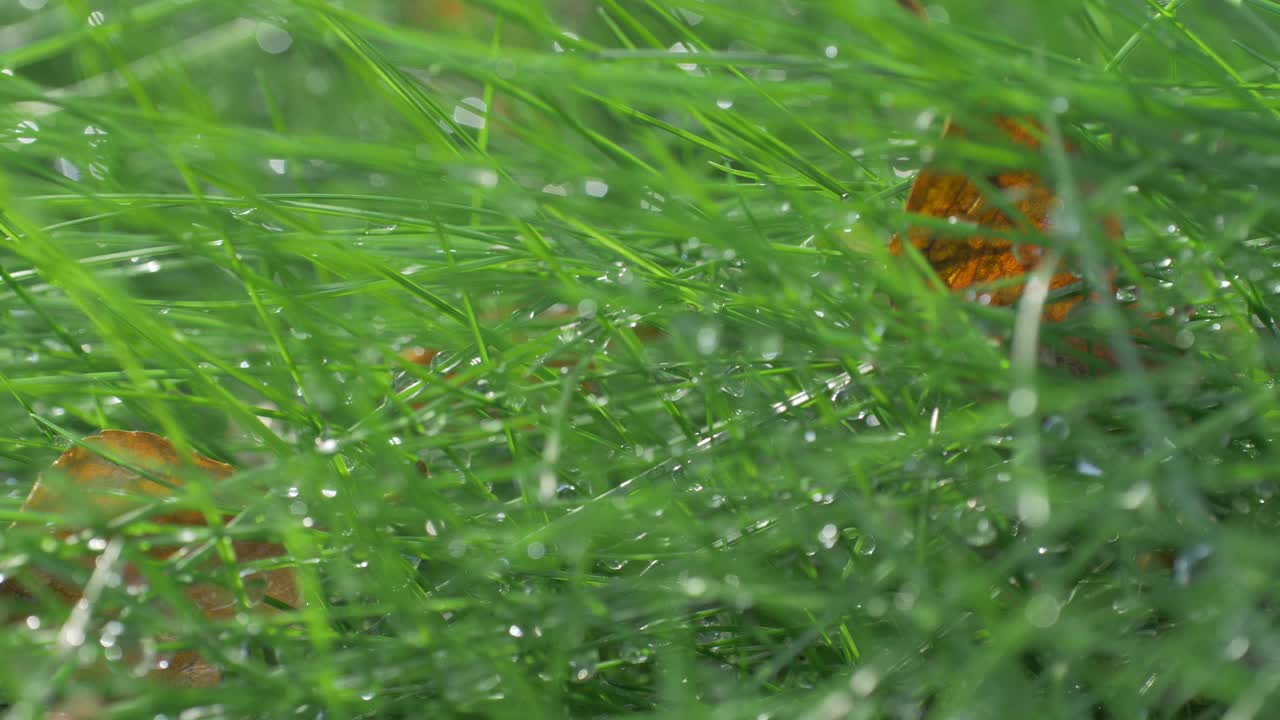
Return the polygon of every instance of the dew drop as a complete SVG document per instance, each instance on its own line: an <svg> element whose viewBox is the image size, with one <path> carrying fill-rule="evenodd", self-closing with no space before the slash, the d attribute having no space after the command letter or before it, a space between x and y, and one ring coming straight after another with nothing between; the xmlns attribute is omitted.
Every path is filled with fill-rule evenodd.
<svg viewBox="0 0 1280 720"><path fill-rule="evenodd" d="M33 120L22 120L17 125L18 134L16 140L22 144L32 144L36 141L35 133L39 131L39 125Z"/></svg>
<svg viewBox="0 0 1280 720"><path fill-rule="evenodd" d="M255 32L255 38L259 47L265 52L275 55L283 53L291 47L293 39L290 33L282 28L266 22L260 22L257 26Z"/></svg>
<svg viewBox="0 0 1280 720"><path fill-rule="evenodd" d="M1042 593L1033 597L1028 602L1024 611L1027 621L1033 626L1039 628L1048 628L1056 624L1060 616L1061 607L1056 598L1046 593Z"/></svg>
<svg viewBox="0 0 1280 720"><path fill-rule="evenodd" d="M1018 496L1017 507L1018 516L1028 525L1032 527L1040 527L1046 524L1050 518L1051 508L1049 499L1041 490L1029 489L1024 491Z"/></svg>
<svg viewBox="0 0 1280 720"><path fill-rule="evenodd" d="M1008 401L1008 406L1011 413L1016 417L1028 417L1034 413L1038 404L1038 397L1036 392L1029 388L1017 388L1010 393Z"/></svg>
<svg viewBox="0 0 1280 720"><path fill-rule="evenodd" d="M466 97L454 109L452 118L456 124L477 129L484 129L486 121L487 106L482 99L475 97Z"/></svg>

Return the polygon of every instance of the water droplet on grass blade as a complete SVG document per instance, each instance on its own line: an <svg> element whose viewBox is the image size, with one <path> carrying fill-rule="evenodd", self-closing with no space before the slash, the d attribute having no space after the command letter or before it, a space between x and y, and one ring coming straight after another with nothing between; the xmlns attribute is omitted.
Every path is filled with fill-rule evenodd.
<svg viewBox="0 0 1280 720"><path fill-rule="evenodd" d="M1017 503L1018 517L1031 527L1040 527L1046 524L1050 518L1051 508L1049 499L1042 490L1035 489L1026 489L1019 495Z"/></svg>
<svg viewBox="0 0 1280 720"><path fill-rule="evenodd" d="M1212 556L1213 550L1211 546L1203 543L1199 543L1192 546L1178 555L1174 563L1174 576L1177 583L1184 586L1189 585L1195 577L1204 562Z"/></svg>
<svg viewBox="0 0 1280 720"><path fill-rule="evenodd" d="M1032 626L1042 629L1052 627L1059 619L1061 611L1061 606L1055 597L1046 593L1041 593L1033 597L1028 601L1024 613L1027 620Z"/></svg>
<svg viewBox="0 0 1280 720"><path fill-rule="evenodd" d="M1027 417L1031 415L1035 412L1038 402L1038 398L1037 394L1033 389L1027 388L1017 388L1010 393L1008 401L1008 406L1011 413L1016 417Z"/></svg>
<svg viewBox="0 0 1280 720"><path fill-rule="evenodd" d="M285 52L291 47L293 40L289 32L275 25L264 22L259 22L255 30L255 38L260 49L270 54L277 55Z"/></svg>
<svg viewBox="0 0 1280 720"><path fill-rule="evenodd" d="M40 129L38 124L33 120L22 120L17 125L17 134L15 138L20 144L30 144L35 143L37 139L35 135Z"/></svg>
<svg viewBox="0 0 1280 720"><path fill-rule="evenodd" d="M453 110L453 121L460 125L476 129L483 129L486 123L487 106L481 98L473 97L466 97Z"/></svg>

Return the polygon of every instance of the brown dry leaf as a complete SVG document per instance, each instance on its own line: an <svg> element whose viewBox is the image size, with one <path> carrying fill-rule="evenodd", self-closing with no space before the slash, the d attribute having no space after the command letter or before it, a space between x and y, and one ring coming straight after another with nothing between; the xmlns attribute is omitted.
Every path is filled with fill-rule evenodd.
<svg viewBox="0 0 1280 720"><path fill-rule="evenodd" d="M233 467L194 453L184 459L167 439L151 433L105 430L62 454L51 466L48 479L42 473L22 507L23 511L71 514L87 511L108 519L137 508L139 498L160 498L173 494L174 488L183 485L180 475L197 470L218 481L232 474ZM285 568L268 571L245 579L246 588L259 611L273 612L271 604L261 602L263 596L296 608L301 602L293 569ZM218 669L192 651L185 651L168 658L152 675L169 683L185 686L209 686L221 680ZM206 584L188 587L187 595L210 619L230 618L239 608L230 591ZM237 561L248 562L286 554L283 546L267 542L239 541L232 542ZM81 589L43 572L35 571L22 581L30 586L38 582L72 604L80 598ZM176 525L206 525L204 515L195 510L181 510L147 518L151 522ZM0 594L23 596L30 594L12 578L0 585ZM141 582L137 568L130 566L123 570L126 583ZM149 553L162 560L173 556L180 549L162 548ZM133 467L124 467L103 455L118 458ZM90 507L69 504L88 502ZM74 488L67 488L66 482L74 483Z"/></svg>
<svg viewBox="0 0 1280 720"><path fill-rule="evenodd" d="M925 227L912 226L907 233L911 243L923 254L945 285L952 290L977 290L991 285L982 298L994 305L1006 306L1015 303L1023 293L1024 283L1015 281L1036 269L1044 255L1042 248L983 233L983 229L998 231L1043 232L1048 229L1050 212L1056 201L1053 194L1038 176L1025 170L1012 169L986 177L987 185L1004 195L1004 207L1016 210L1016 216L1012 218L995 203L988 200L975 182L965 175L924 170L916 176L906 206L907 212L976 227L975 234L961 239L950 233L943 235ZM1033 121L996 117L992 121L1012 143L1033 149L1039 149L1038 128ZM1083 298L1077 295L1046 305L1043 318L1047 321L1061 321ZM1050 292L1081 282L1079 277L1060 269L1051 277ZM955 139L964 136L964 130L949 122L944 130L943 139ZM924 9L914 0L898 0L902 6L924 17ZM891 254L902 253L902 240L896 236L890 242Z"/></svg>
<svg viewBox="0 0 1280 720"><path fill-rule="evenodd" d="M1039 178L1024 170L1011 170L986 179L993 190L1006 193L1006 205L1018 211L1019 218L1012 218L987 200L974 182L960 174L922 170L915 179L906 203L907 212L1000 231L1045 231L1054 196ZM908 237L950 290L967 290L1022 277L1035 270L1044 251L1033 245L1016 245L1008 238L977 234L962 239L948 233L946 237L917 225L908 230ZM1013 142L1038 150L1039 140L1033 123L996 117L994 121ZM1023 294L1024 283L1001 284L985 295L992 305L1013 305ZM1044 306L1044 320L1062 320L1081 299L1077 296ZM1055 272L1050 282L1050 292L1081 281L1069 272ZM914 0L899 0L899 4L924 18L924 8ZM965 132L948 122L942 139L961 137ZM896 236L890 242L890 253L901 255L902 239Z"/></svg>
<svg viewBox="0 0 1280 720"><path fill-rule="evenodd" d="M906 212L974 227L973 234L958 238L955 233L941 233L917 225L909 228L908 237L948 289L976 292L983 301L996 306L1011 306L1021 298L1025 285L1024 279L1048 256L1042 248L996 235L1043 233L1050 229L1050 214L1058 200L1042 179L1025 169L1013 168L985 177L985 185L1002 196L1003 203L992 202L972 178L963 174L923 170L916 176L906 204ZM1077 373L1092 374L1099 365L1115 365L1110 348L1075 337L1063 338L1074 351L1042 347L1041 360ZM1035 150L1040 148L1041 128L1032 120L996 116L990 121L1014 145ZM1086 297L1078 293L1046 304L1041 319L1053 323L1065 319ZM1131 332L1135 338L1155 338L1167 344L1173 340L1169 326L1155 327L1144 321ZM1079 277L1060 267L1054 269L1049 285L1049 293L1083 282ZM1103 218L1102 231L1113 240L1122 237L1122 227L1117 217ZM948 121L942 140L963 138L964 130ZM923 18L926 14L916 0L898 0L900 5ZM888 246L892 254L902 254L903 240L895 235ZM1183 319L1191 317L1190 309L1182 314ZM1012 218L1004 209L1015 210ZM1159 313L1148 319L1161 319ZM1148 358L1143 363L1158 362Z"/></svg>
<svg viewBox="0 0 1280 720"><path fill-rule="evenodd" d="M454 30L467 23L468 7L459 0L400 0L400 10L403 20L411 25L424 28L434 28L443 27Z"/></svg>
<svg viewBox="0 0 1280 720"><path fill-rule="evenodd" d="M909 240L924 256L947 287L954 290L991 288L982 295L989 304L1003 306L1014 304L1022 295L1025 283L1008 281L1024 277L1038 266L1044 254L1042 248L981 232L996 231L1045 232L1048 228L1049 214L1055 202L1054 196L1038 177L1028 171L1008 170L985 178L991 189L1005 194L1005 205L1017 211L1014 219L986 199L977 184L964 175L923 170L917 175L907 201L906 212L974 226L975 234L960 239L951 233L941 234L929 228L914 225L908 232ZM1039 140L1028 127L1008 118L997 117L993 120L1013 142L1033 148L1039 147ZM1076 295L1047 305L1043 316L1046 321L1061 321L1083 297ZM1068 271L1054 272L1050 282L1050 292L1081 282L1080 278ZM962 137L963 131L949 122L943 135L944 139ZM896 236L891 241L890 252L901 254L903 241Z"/></svg>

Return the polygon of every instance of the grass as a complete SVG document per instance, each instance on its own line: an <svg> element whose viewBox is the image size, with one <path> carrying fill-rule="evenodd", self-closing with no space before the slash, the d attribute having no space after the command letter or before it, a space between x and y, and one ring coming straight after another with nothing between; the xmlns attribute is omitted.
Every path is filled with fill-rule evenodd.
<svg viewBox="0 0 1280 720"><path fill-rule="evenodd" d="M12 717L33 717L50 702L112 700L101 717L419 717L921 718L1016 717L1035 706L1045 717L1258 718L1277 702L1279 557L1276 553L1277 194L1280 5L1272 2L933 2L927 26L889 1L517 1L160 0L98 3L28 0L0 8L0 469L1 575L62 568L104 549L144 563L156 587L141 595L107 583L79 644L58 635L70 609L50 599L0 633L0 693ZM286 544L309 602L297 611L214 622L190 610L157 610L195 571L144 557L142 541L196 544L178 528L134 528L109 545L94 527L60 541L18 508L30 483L71 441L105 427L157 432L240 469L218 498L246 532ZM1017 313L931 290L922 267L887 256L911 178L926 160L981 175L1011 164L1037 170L1061 189L1057 232L1047 240L1104 295L1064 324L1037 328L1050 349L1080 337L1109 347L1120 367L1081 374L1037 362L1035 343L1009 354ZM182 690L140 679L120 647L195 648L225 669L220 687ZM1014 153L987 136L939 147L944 119L979 128L992 113L1036 117L1050 135L1045 154ZM441 351L429 367L405 362L399 351L419 346ZM1123 222L1123 243L1103 238L1104 217Z"/></svg>

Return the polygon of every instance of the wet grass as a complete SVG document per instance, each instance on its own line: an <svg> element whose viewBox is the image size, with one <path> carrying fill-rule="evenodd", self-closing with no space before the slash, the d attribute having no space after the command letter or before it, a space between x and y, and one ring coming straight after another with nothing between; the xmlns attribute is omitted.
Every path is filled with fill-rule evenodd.
<svg viewBox="0 0 1280 720"><path fill-rule="evenodd" d="M1052 717L1258 718L1277 690L1276 414L1277 200L1279 16L1276 3L933 2L927 26L888 0L845 2L318 2L25 0L0 11L0 481L3 485L0 575L76 566L68 560L102 550L94 529L61 543L16 511L29 485L72 439L105 428L152 430L240 468L224 501L255 534L286 544L309 601L293 612L219 622L160 612L149 595L104 587L83 644L58 636L69 609L50 599L0 632L0 700L21 717L58 698L113 699L117 717L151 717L200 706L203 717L601 717L642 712L672 718L1010 718L1033 706ZM1015 313L932 291L921 267L887 257L911 177L926 159L981 175L1011 164L1037 170L1065 191L1050 244L1090 277L1105 299L1041 334L1052 355L1078 337L1107 346L1121 366L1083 374L1009 355ZM197 649L225 668L221 687L177 690L142 680L118 650L123 643ZM964 146L938 147L945 118L980 128L992 113L1033 116L1046 128L1048 152L1017 154L979 134ZM428 366L404 359L415 346L440 351ZM1124 224L1123 243L1104 239L1104 217ZM185 574L154 560L156 576Z"/></svg>

